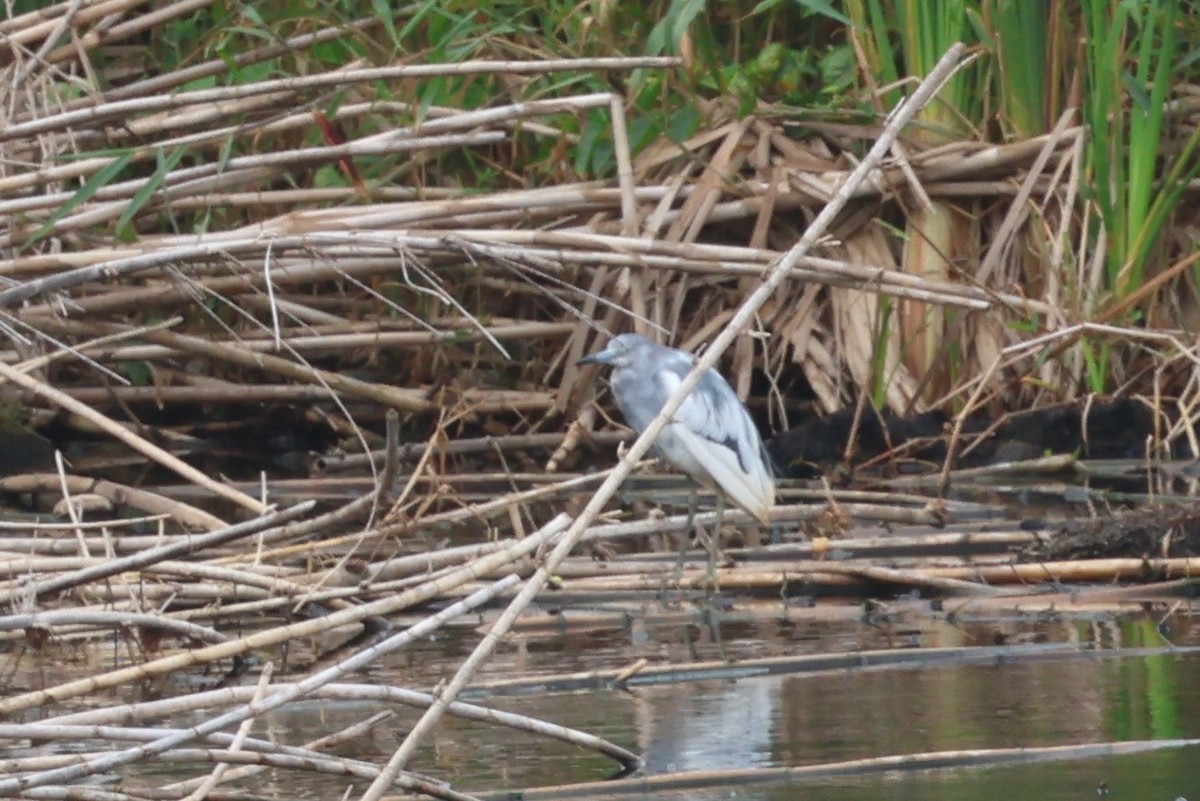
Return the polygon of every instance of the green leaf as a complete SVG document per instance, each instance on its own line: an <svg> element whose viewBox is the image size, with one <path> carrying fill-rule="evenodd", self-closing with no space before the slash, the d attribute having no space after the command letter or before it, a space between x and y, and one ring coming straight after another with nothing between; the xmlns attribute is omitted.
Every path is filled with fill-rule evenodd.
<svg viewBox="0 0 1200 801"><path fill-rule="evenodd" d="M831 3L825 2L822 0L794 0L797 5L814 13L828 18L846 26L852 26L853 22L850 18L836 10Z"/></svg>
<svg viewBox="0 0 1200 801"><path fill-rule="evenodd" d="M242 4L240 7L241 12L255 24L263 28L270 28L268 24L258 11L254 7L249 4Z"/></svg>
<svg viewBox="0 0 1200 801"><path fill-rule="evenodd" d="M659 23L654 26L647 38L645 47L647 55L657 55L665 52L676 53L678 45L690 25L705 8L706 0L673 0L667 13Z"/></svg>
<svg viewBox="0 0 1200 801"><path fill-rule="evenodd" d="M575 148L576 159L574 167L575 171L581 175L587 175L592 154L601 134L601 128L589 117L582 131Z"/></svg>
<svg viewBox="0 0 1200 801"><path fill-rule="evenodd" d="M702 120L700 112L694 105L685 105L673 114L670 120L666 135L671 141L681 143L694 135L699 129Z"/></svg>
<svg viewBox="0 0 1200 801"><path fill-rule="evenodd" d="M639 115L630 120L628 127L628 135L631 152L637 153L647 146L662 134L658 119L644 115Z"/></svg>
<svg viewBox="0 0 1200 801"><path fill-rule="evenodd" d="M372 4L374 8L376 16L381 20L386 31L395 49L400 50L400 41L395 24L391 2L388 0L372 0Z"/></svg>
<svg viewBox="0 0 1200 801"><path fill-rule="evenodd" d="M231 135L223 142L219 152L217 161L218 173L224 173L227 165L233 154L234 137Z"/></svg>
<svg viewBox="0 0 1200 801"><path fill-rule="evenodd" d="M1127 71L1122 71L1121 76L1121 82L1124 87L1134 102L1134 106L1143 114L1149 113L1151 109L1150 99L1139 80Z"/></svg>
<svg viewBox="0 0 1200 801"><path fill-rule="evenodd" d="M786 50L782 44L775 42L766 45L752 61L756 74L762 77L770 77L776 75L783 65L786 54Z"/></svg>
<svg viewBox="0 0 1200 801"><path fill-rule="evenodd" d="M786 0L761 0L751 12L751 16L761 14L771 10L782 4Z"/></svg>
<svg viewBox="0 0 1200 801"><path fill-rule="evenodd" d="M136 233L130 228L126 230L134 217L149 200L160 186L167 175L178 163L186 152L184 148L178 148L165 158L161 148L157 154L157 166L155 171L146 182L134 195L118 219L116 226L117 237L125 242L135 241Z"/></svg>
<svg viewBox="0 0 1200 801"><path fill-rule="evenodd" d="M855 54L849 45L830 49L821 59L818 66L821 74L823 90L827 93L836 93L847 89L852 86L857 77L857 63Z"/></svg>
<svg viewBox="0 0 1200 801"><path fill-rule="evenodd" d="M133 153L129 152L113 160L92 175L74 195L55 211L21 247L22 252L40 240L53 229L54 225L69 214L76 208L91 199L97 191L106 185L129 164L133 157Z"/></svg>
<svg viewBox="0 0 1200 801"><path fill-rule="evenodd" d="M334 187L341 188L346 186L346 181L345 177L339 170L336 165L326 164L317 168L313 174L312 181L313 188L327 188Z"/></svg>
<svg viewBox="0 0 1200 801"><path fill-rule="evenodd" d="M134 386L149 386L152 379L152 372L148 362L139 360L137 361L125 361L120 364L121 370Z"/></svg>

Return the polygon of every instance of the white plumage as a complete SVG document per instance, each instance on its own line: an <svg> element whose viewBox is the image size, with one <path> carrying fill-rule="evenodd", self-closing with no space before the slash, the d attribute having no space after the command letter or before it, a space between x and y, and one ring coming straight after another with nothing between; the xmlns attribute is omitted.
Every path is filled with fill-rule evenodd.
<svg viewBox="0 0 1200 801"><path fill-rule="evenodd" d="M769 458L753 421L728 382L712 368L706 372L656 439L652 451L706 486L714 487L765 525L769 523L769 510L774 505L775 487ZM695 363L689 353L659 345L638 334L626 334L615 337L606 349L580 361L614 366L611 380L614 397L628 424L640 434L658 414Z"/></svg>

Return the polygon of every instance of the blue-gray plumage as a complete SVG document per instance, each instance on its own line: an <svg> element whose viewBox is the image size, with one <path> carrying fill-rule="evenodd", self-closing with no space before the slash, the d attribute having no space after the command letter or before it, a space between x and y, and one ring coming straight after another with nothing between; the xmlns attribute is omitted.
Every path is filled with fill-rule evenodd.
<svg viewBox="0 0 1200 801"><path fill-rule="evenodd" d="M706 486L715 486L740 507L764 524L769 524L769 509L773 506L775 489L770 462L759 434L743 404L727 381L717 372L709 368L656 439L651 451ZM644 431L695 364L692 354L658 344L638 334L625 334L615 337L606 349L579 361L614 366L611 381L614 398L627 423L639 434Z"/></svg>

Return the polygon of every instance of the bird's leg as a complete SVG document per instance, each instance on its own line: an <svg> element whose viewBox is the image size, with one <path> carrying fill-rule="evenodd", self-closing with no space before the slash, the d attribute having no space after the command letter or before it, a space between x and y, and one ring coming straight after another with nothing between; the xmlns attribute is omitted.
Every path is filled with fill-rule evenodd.
<svg viewBox="0 0 1200 801"><path fill-rule="evenodd" d="M708 558L707 581L709 587L713 589L717 588L716 568L720 549L720 537L722 529L723 516L725 509L725 498L723 492L719 491L716 494L716 518L707 542Z"/></svg>
<svg viewBox="0 0 1200 801"><path fill-rule="evenodd" d="M695 522L695 517L698 505L698 486L694 483L690 483L689 500L685 525L681 541L680 550L674 573L674 581L677 586L682 578L682 574Z"/></svg>

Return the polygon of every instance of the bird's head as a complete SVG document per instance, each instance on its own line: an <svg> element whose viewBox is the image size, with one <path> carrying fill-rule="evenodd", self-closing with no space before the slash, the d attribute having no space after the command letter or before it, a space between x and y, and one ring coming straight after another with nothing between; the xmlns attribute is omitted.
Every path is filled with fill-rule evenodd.
<svg viewBox="0 0 1200 801"><path fill-rule="evenodd" d="M605 349L589 356L580 359L576 364L593 364L610 365L616 368L629 367L637 351L652 344L649 339L637 334L623 334L613 338Z"/></svg>

